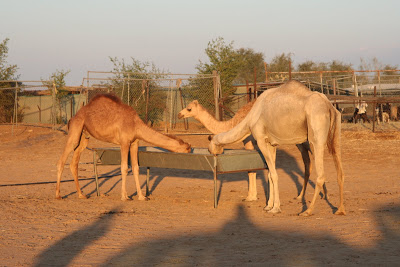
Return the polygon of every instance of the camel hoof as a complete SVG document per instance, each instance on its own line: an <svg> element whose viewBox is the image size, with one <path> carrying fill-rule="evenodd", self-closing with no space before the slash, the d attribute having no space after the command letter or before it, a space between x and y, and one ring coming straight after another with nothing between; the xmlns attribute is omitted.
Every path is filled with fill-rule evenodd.
<svg viewBox="0 0 400 267"><path fill-rule="evenodd" d="M88 197L86 195L80 194L78 198L81 199L87 199Z"/></svg>
<svg viewBox="0 0 400 267"><path fill-rule="evenodd" d="M300 195L296 197L293 199L300 201L304 199L303 196L304 195Z"/></svg>
<svg viewBox="0 0 400 267"><path fill-rule="evenodd" d="M343 210L337 210L335 213L335 215L346 215L346 212Z"/></svg>
<svg viewBox="0 0 400 267"><path fill-rule="evenodd" d="M266 206L263 208L263 210L268 212L269 211L274 207Z"/></svg>
<svg viewBox="0 0 400 267"><path fill-rule="evenodd" d="M60 196L56 196L55 199L60 200L62 200L62 197Z"/></svg>
<svg viewBox="0 0 400 267"><path fill-rule="evenodd" d="M242 200L244 202L249 202L256 201L259 199L256 197L248 197Z"/></svg>
<svg viewBox="0 0 400 267"><path fill-rule="evenodd" d="M308 217L312 215L313 214L309 211L307 210L299 214L299 216Z"/></svg>
<svg viewBox="0 0 400 267"><path fill-rule="evenodd" d="M140 201L146 201L150 200L150 198L146 196L147 197L143 196L139 196L138 199Z"/></svg>
<svg viewBox="0 0 400 267"><path fill-rule="evenodd" d="M277 214L281 213L281 209L279 208L273 208L270 210L266 212L273 214Z"/></svg>
<svg viewBox="0 0 400 267"><path fill-rule="evenodd" d="M121 197L122 202L123 201L127 201L132 200L128 197Z"/></svg>

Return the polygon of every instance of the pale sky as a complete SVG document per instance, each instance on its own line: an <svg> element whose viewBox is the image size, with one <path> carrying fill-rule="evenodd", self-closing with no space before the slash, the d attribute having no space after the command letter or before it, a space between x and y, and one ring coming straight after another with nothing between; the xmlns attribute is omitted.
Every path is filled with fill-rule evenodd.
<svg viewBox="0 0 400 267"><path fill-rule="evenodd" d="M152 62L159 68L174 73L196 73L195 68L199 60L206 61L205 49L211 40L222 37L226 43L234 42L234 48L251 48L264 54L267 62L277 54L293 52L295 65L306 60L321 62L340 60L346 63L352 63L355 68L359 67L361 57L368 60L376 56L382 64L400 65L400 0L338 0L334 1L314 0L281 0L277 1L261 0L204 0L200 1L170 0L166 1L156 0L135 1L113 0L70 0L66 1L52 0L0 0L0 42L9 37L9 49L8 64L16 64L19 68L20 80L35 80L46 79L57 70L71 70L66 79L67 85L80 85L88 70L99 71L112 71L112 65L108 57L116 57L130 63L132 57L142 62L147 61Z"/></svg>

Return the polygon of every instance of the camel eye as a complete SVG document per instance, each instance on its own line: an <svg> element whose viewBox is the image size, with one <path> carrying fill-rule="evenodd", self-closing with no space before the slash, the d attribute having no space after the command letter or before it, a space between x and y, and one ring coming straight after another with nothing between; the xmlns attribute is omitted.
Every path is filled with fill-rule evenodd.
<svg viewBox="0 0 400 267"><path fill-rule="evenodd" d="M186 109L190 112L191 112L191 108Z"/></svg>

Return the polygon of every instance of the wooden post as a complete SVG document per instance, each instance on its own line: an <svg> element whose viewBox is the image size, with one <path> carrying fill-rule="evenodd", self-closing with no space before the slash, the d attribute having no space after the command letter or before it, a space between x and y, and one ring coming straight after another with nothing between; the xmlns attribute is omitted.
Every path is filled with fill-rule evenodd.
<svg viewBox="0 0 400 267"><path fill-rule="evenodd" d="M254 71L254 99L257 99L257 75L256 71L257 73L257 69L255 66Z"/></svg>
<svg viewBox="0 0 400 267"><path fill-rule="evenodd" d="M374 95L373 110L373 132L375 132L375 128L376 112L376 107L377 103L375 97L376 99L376 86L374 86Z"/></svg>
<svg viewBox="0 0 400 267"><path fill-rule="evenodd" d="M265 80L266 84L268 81L268 77L267 64L268 63L264 62L265 76L266 76Z"/></svg>
<svg viewBox="0 0 400 267"><path fill-rule="evenodd" d="M355 96L358 97L358 91L357 80L354 70L353 73L353 83Z"/></svg>
<svg viewBox="0 0 400 267"><path fill-rule="evenodd" d="M74 103L73 98L73 94L70 99L70 118L74 117L73 116L73 101Z"/></svg>
<svg viewBox="0 0 400 267"><path fill-rule="evenodd" d="M130 76L128 73L128 80L127 89L128 101L128 105L130 105Z"/></svg>
<svg viewBox="0 0 400 267"><path fill-rule="evenodd" d="M146 91L146 116L145 121L147 125L148 121L148 116L149 100L149 83L146 79L145 83L146 81L146 87L145 85Z"/></svg>
<svg viewBox="0 0 400 267"><path fill-rule="evenodd" d="M251 102L251 88L249 86L248 80L246 80L246 85L247 99L247 103Z"/></svg>
<svg viewBox="0 0 400 267"><path fill-rule="evenodd" d="M292 69L291 64L291 60L289 60L289 81L292 80L292 70L291 72Z"/></svg>
<svg viewBox="0 0 400 267"><path fill-rule="evenodd" d="M321 93L325 93L323 91L323 83L322 74L322 70L320 73L320 81L321 89Z"/></svg>
<svg viewBox="0 0 400 267"><path fill-rule="evenodd" d="M37 105L39 112L39 123L41 123L41 109L39 105Z"/></svg>
<svg viewBox="0 0 400 267"><path fill-rule="evenodd" d="M333 77L333 93L335 97L334 104L334 105L338 110L338 105L336 101L336 81Z"/></svg>

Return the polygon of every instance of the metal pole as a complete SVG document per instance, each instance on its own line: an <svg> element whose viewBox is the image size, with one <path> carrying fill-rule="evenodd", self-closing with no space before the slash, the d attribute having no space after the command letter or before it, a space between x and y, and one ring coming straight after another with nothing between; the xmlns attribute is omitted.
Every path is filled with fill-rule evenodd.
<svg viewBox="0 0 400 267"><path fill-rule="evenodd" d="M257 99L257 69L258 68L254 67L254 99Z"/></svg>
<svg viewBox="0 0 400 267"><path fill-rule="evenodd" d="M335 97L336 95L336 81L333 77L333 93ZM334 105L337 109L338 107L338 105L335 98L334 103Z"/></svg>
<svg viewBox="0 0 400 267"><path fill-rule="evenodd" d="M150 171L150 167L147 167L146 182L146 195L144 196L148 197L150 195L149 192L149 181Z"/></svg>
<svg viewBox="0 0 400 267"><path fill-rule="evenodd" d="M128 90L127 88L128 92L128 102L127 100L129 106L130 104L130 82L129 78L130 80L130 76L128 73Z"/></svg>
<svg viewBox="0 0 400 267"><path fill-rule="evenodd" d="M86 101L86 105L89 101L89 70L87 73L87 88Z"/></svg>
<svg viewBox="0 0 400 267"><path fill-rule="evenodd" d="M95 176L95 182L96 186L97 196L100 196L99 185L98 179L97 164L96 152L97 151L93 150L93 164Z"/></svg>
<svg viewBox="0 0 400 267"><path fill-rule="evenodd" d="M17 125L17 96L18 82L14 83L16 84L15 89L15 95L14 104L12 120L12 137L14 133L14 122L16 127Z"/></svg>
<svg viewBox="0 0 400 267"><path fill-rule="evenodd" d="M323 91L323 83L322 72L320 72L320 79L321 89L321 93L325 93Z"/></svg>
<svg viewBox="0 0 400 267"><path fill-rule="evenodd" d="M217 208L218 203L217 196L218 198L217 193L217 177L218 179L217 174L217 156L214 156L214 165L213 169L214 183L214 208Z"/></svg>
<svg viewBox="0 0 400 267"><path fill-rule="evenodd" d="M266 76L265 81L267 84L268 80L268 77L267 64L268 63L264 62L265 74Z"/></svg>
<svg viewBox="0 0 400 267"><path fill-rule="evenodd" d="M355 96L358 97L358 92L357 79L354 71L353 73L353 81Z"/></svg>
<svg viewBox="0 0 400 267"><path fill-rule="evenodd" d="M373 106L373 132L375 132L375 128L376 112L376 103L377 105L376 99L374 99ZM374 98L376 98L376 86L374 86Z"/></svg>
<svg viewBox="0 0 400 267"><path fill-rule="evenodd" d="M218 84L217 75L217 71L214 70L212 73L213 77L214 96L215 112L215 116L217 120L220 120L219 107L219 99Z"/></svg>
<svg viewBox="0 0 400 267"><path fill-rule="evenodd" d="M145 113L146 114L145 121L147 125L148 122L148 116L149 100L149 89L150 91L149 81L145 80L145 84L146 96L146 105L145 110L146 108Z"/></svg>

